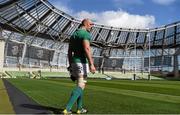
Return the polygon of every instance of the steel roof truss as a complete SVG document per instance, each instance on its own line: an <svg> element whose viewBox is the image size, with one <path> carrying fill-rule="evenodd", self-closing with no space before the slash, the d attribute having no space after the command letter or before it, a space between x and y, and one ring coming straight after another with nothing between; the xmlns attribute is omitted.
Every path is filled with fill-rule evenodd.
<svg viewBox="0 0 180 115"><path fill-rule="evenodd" d="M128 32L126 32L122 31L119 36L118 43L119 44L125 44L126 39L128 34Z"/></svg>
<svg viewBox="0 0 180 115"><path fill-rule="evenodd" d="M48 30L49 31L50 28L56 28L55 24L57 24L57 23L62 17L63 16L59 16L48 28L44 31L45 34Z"/></svg>

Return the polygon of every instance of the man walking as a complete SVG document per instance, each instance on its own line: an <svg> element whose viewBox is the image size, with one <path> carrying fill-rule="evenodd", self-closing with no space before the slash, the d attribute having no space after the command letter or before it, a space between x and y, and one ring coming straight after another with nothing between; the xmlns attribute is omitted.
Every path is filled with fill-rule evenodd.
<svg viewBox="0 0 180 115"><path fill-rule="evenodd" d="M85 87L86 83L87 74L89 71L90 69L90 72L95 73L96 70L94 65L91 52L90 43L91 38L90 31L93 25L93 23L88 19L84 19L81 24L80 28L76 31L74 33L71 37L70 39L68 53L68 58L70 67L71 77L72 80L77 80L77 85L73 90L71 94L71 96L63 112L65 114L69 114L71 113L71 109L75 102L77 101L77 114L86 113L87 113L87 110L83 108L83 91Z"/></svg>

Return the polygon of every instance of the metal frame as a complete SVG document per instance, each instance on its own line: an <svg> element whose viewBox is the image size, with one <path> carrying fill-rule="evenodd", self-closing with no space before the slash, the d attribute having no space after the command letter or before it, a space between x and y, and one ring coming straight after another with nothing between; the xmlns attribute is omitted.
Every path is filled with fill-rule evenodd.
<svg viewBox="0 0 180 115"><path fill-rule="evenodd" d="M4 30L11 31L12 35L19 33L21 37L13 39L19 42L26 43L29 45L34 45L38 47L44 47L49 49L62 50L63 43L67 43L70 37L73 33L80 25L81 21L76 19L69 15L64 12L57 9L46 0L31 0L27 1L17 0L5 0L0 3L0 27ZM163 58L166 49L172 48L176 49L180 47L180 21L174 23L166 25L161 27L148 29L142 29L120 28L113 27L97 24L95 24L92 31L92 46L103 51L103 49L110 49L109 54L115 49L120 49L124 50L124 52L133 48L137 50L141 50L144 52L149 50L149 58L154 55L155 57L160 53ZM156 53L152 54L153 50L157 51ZM161 49L161 52L158 52L159 49ZM93 51L95 55L96 50ZM100 57L102 55L98 53Z"/></svg>

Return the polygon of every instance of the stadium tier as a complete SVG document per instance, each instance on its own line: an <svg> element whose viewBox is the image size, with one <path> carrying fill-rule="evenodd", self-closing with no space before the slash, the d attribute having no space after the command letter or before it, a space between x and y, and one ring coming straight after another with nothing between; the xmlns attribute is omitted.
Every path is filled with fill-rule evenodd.
<svg viewBox="0 0 180 115"><path fill-rule="evenodd" d="M2 70L7 67L30 68L54 68L58 69L68 67L67 56L67 51L69 38L76 29L79 28L81 21L56 8L46 0L3 0L0 4L0 42L1 54L0 59L1 59L0 63ZM149 73L147 74L158 72L166 75L167 76L171 75L179 78L180 44L180 21L160 27L147 29L120 28L97 24L95 24L91 31L92 37L92 50L96 67L100 71L114 71L124 73L128 72L133 74L140 73Z"/></svg>

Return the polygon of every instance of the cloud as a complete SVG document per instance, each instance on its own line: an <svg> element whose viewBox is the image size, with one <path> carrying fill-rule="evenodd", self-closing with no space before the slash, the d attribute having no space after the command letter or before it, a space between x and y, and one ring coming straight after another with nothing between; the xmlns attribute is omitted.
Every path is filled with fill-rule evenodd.
<svg viewBox="0 0 180 115"><path fill-rule="evenodd" d="M55 7L60 10L61 10L70 15L76 18L81 20L84 18L89 18L93 20L98 24L102 24L104 25L116 27L123 28L149 28L154 27L155 23L155 17L151 15L145 15L131 14L127 12L120 9L121 10L115 11L106 11L97 13L95 12L90 12L86 11L76 12L72 10L72 9L68 7L68 1L70 0L50 0L50 2L53 2ZM130 1L126 0L126 3L130 4L135 3L133 4L137 3L139 4L143 1L141 0L132 0ZM125 0L114 0L118 2L125 2ZM135 2L132 2L133 1Z"/></svg>
<svg viewBox="0 0 180 115"><path fill-rule="evenodd" d="M152 0L153 2L161 5L169 5L175 2L177 0Z"/></svg>
<svg viewBox="0 0 180 115"><path fill-rule="evenodd" d="M58 0L49 0L51 4L52 3L53 3L53 7L54 6L58 9L68 14L73 14L73 10L70 8L69 8L67 4L68 4L69 0L60 0L62 1Z"/></svg>
<svg viewBox="0 0 180 115"><path fill-rule="evenodd" d="M89 18L93 20L96 20L96 23L110 26L124 28L122 27L127 28L150 28L154 26L155 22L155 17L151 15L147 15L141 16L142 15L131 14L127 12L120 10L118 11L107 11L99 13L93 13L92 11L92 13L85 11L78 12L75 16L76 17L80 19L87 18Z"/></svg>

